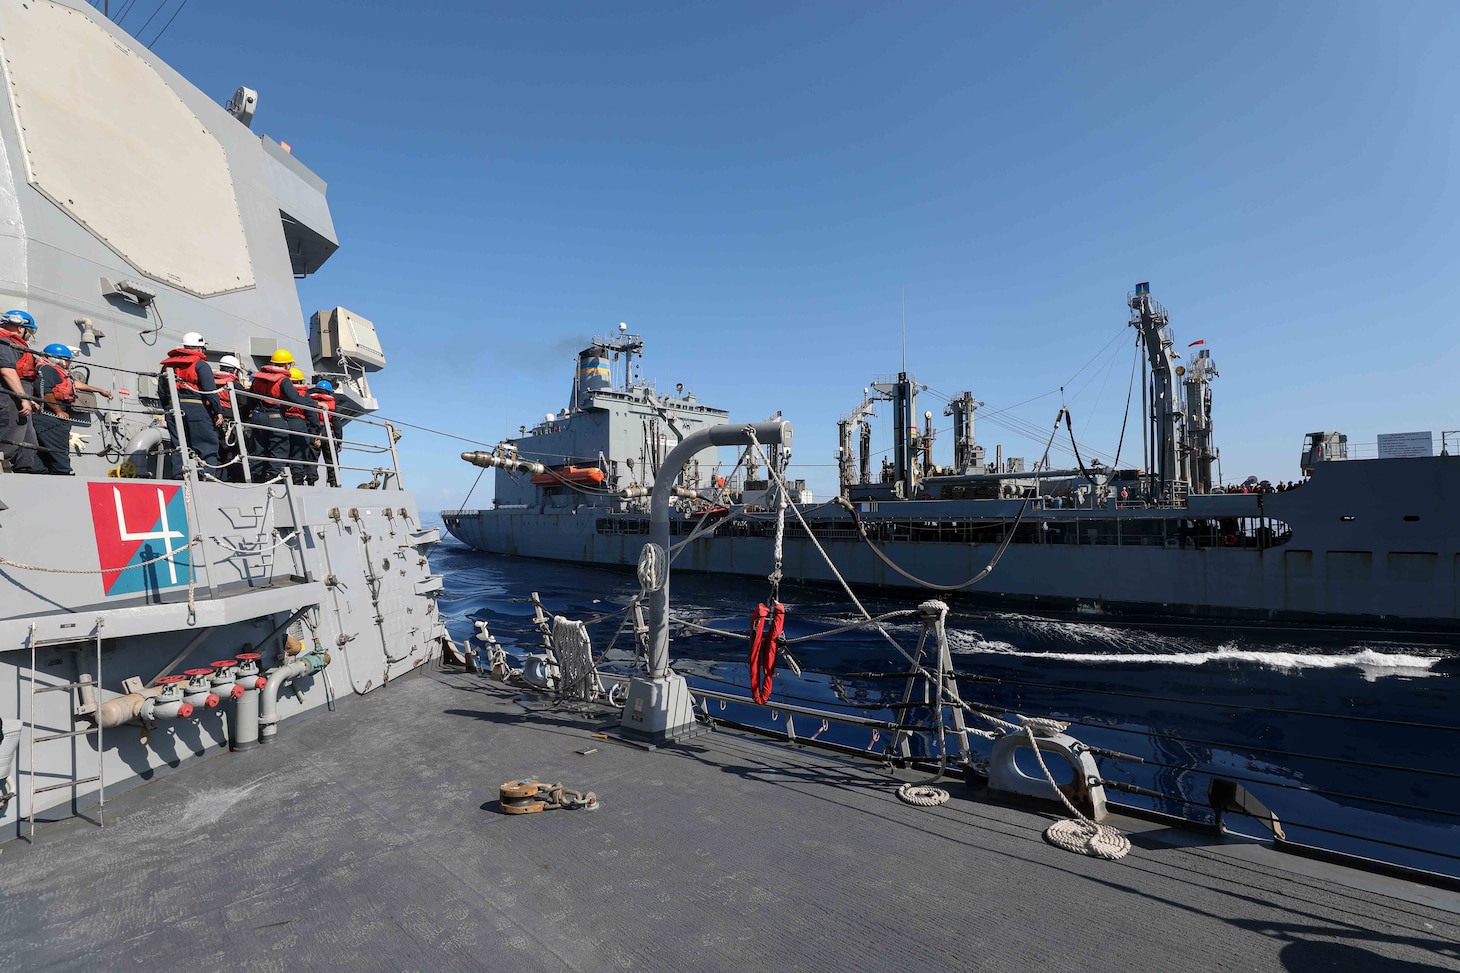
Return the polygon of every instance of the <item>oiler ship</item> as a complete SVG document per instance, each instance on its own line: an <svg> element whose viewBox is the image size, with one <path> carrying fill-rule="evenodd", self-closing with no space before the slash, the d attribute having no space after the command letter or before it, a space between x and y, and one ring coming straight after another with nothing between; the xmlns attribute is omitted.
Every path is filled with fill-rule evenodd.
<svg viewBox="0 0 1460 973"><path fill-rule="evenodd" d="M1113 469L1085 463L1070 435L1078 467L1058 470L1049 463L991 457L974 435L978 402L971 391L950 397L954 452L949 465L934 464L932 412L919 430L918 382L907 370L872 382L861 405L839 421L839 497L819 504L778 466L776 450L745 456L742 475L723 477L729 466L710 450L680 476L673 534L686 542L675 563L684 570L760 574L778 530L773 512L782 496L798 510L784 525L785 577L821 582L835 581L817 543L854 585L952 592L988 608L1378 629L1455 630L1460 599L1460 525L1446 506L1460 488L1460 457L1434 453L1432 435L1400 437L1380 459L1349 458L1346 434L1328 431L1303 436L1300 485L1291 490L1227 489L1214 477L1213 358L1204 346L1187 361L1180 356L1168 313L1142 282L1127 295L1128 319L1142 352L1145 409L1141 465ZM463 453L466 461L496 469L495 499L490 509L443 511L447 530L474 549L501 554L613 565L634 565L650 529L645 502L661 455L689 431L729 416L681 391L666 395L633 375L643 338L623 333L594 341L580 353L569 405L492 450ZM881 402L892 408L893 450L880 471L871 470L869 417ZM1068 412L1050 429L1051 443L1069 432Z"/></svg>

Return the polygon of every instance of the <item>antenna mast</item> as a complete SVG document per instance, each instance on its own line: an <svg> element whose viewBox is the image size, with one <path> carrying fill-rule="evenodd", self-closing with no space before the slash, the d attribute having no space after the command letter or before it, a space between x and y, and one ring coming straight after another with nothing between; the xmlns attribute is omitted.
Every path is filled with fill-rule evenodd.
<svg viewBox="0 0 1460 973"><path fill-rule="evenodd" d="M905 286L902 290L901 305L902 354L902 372L906 374L906 325L905 302Z"/></svg>

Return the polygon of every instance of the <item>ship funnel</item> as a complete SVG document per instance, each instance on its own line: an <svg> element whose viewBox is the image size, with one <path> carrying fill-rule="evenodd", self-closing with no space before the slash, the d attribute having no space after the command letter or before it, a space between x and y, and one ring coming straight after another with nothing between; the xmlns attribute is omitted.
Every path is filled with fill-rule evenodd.
<svg viewBox="0 0 1460 973"><path fill-rule="evenodd" d="M612 380L609 359L603 355L601 347L595 345L579 353L577 368L577 387L580 408L583 399L588 393L612 388Z"/></svg>

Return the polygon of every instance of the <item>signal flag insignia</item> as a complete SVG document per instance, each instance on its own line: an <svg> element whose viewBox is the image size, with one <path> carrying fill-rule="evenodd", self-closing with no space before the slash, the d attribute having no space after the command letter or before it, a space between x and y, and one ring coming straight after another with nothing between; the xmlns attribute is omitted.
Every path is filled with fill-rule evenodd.
<svg viewBox="0 0 1460 973"><path fill-rule="evenodd" d="M154 592L188 584L191 568L186 504L181 485L153 482L125 483L109 482L87 484L104 592L109 597L139 592Z"/></svg>

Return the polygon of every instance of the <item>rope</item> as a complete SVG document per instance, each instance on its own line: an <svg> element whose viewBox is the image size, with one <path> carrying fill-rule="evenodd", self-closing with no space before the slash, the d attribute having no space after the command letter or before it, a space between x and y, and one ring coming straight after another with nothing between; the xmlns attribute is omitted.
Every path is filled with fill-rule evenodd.
<svg viewBox="0 0 1460 973"><path fill-rule="evenodd" d="M896 791L897 798L910 805L925 807L931 807L946 804L950 798L949 792L940 788L926 785L917 785L910 783L904 783Z"/></svg>
<svg viewBox="0 0 1460 973"><path fill-rule="evenodd" d="M121 567L93 569L77 569L44 567L19 562L0 556L0 564L18 569L46 573L73 575L102 575L120 572L146 566L175 558L194 544L201 543L202 537L191 538L186 547L174 550L169 553Z"/></svg>
<svg viewBox="0 0 1460 973"><path fill-rule="evenodd" d="M560 672L557 696L559 700L571 698L585 702L590 702L602 693L602 685L597 680L588 633L583 622L570 620L562 616L554 616L552 623L552 646Z"/></svg>
<svg viewBox="0 0 1460 973"><path fill-rule="evenodd" d="M192 481L185 469L182 484L186 516L191 527L195 529L200 525L200 519L196 517L196 512L192 490ZM196 575L194 559L190 554L187 561L188 572L187 599L189 618L189 625L196 621L196 605L195 601L196 587ZM201 537L190 538L190 546L193 541L201 541Z"/></svg>
<svg viewBox="0 0 1460 973"><path fill-rule="evenodd" d="M1044 832L1045 840L1065 850L1109 860L1118 860L1126 856L1130 849L1129 839L1117 829L1093 822L1080 812L1056 784L1043 758L1033 726L1026 723L1024 729L1040 767L1060 800L1076 820L1067 819L1055 822Z"/></svg>
<svg viewBox="0 0 1460 973"><path fill-rule="evenodd" d="M458 509L465 509L466 504L479 483L487 468L482 467L463 501L458 505Z"/></svg>

